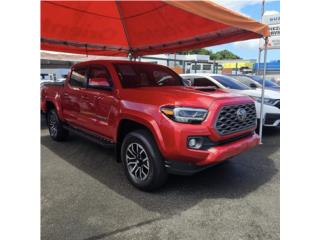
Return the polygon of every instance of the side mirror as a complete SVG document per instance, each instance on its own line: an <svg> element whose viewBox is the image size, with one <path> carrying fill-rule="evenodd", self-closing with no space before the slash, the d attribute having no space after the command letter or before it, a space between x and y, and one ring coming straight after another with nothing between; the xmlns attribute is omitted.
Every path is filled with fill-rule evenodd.
<svg viewBox="0 0 320 240"><path fill-rule="evenodd" d="M250 88L256 89L258 87L253 83L251 83L250 86Z"/></svg>
<svg viewBox="0 0 320 240"><path fill-rule="evenodd" d="M183 82L185 86L191 86L192 84L191 80L189 79L183 79Z"/></svg>
<svg viewBox="0 0 320 240"><path fill-rule="evenodd" d="M93 78L89 78L89 83L88 81L89 86L97 87L101 87L110 88L111 86L109 82L106 78L102 77L97 77Z"/></svg>

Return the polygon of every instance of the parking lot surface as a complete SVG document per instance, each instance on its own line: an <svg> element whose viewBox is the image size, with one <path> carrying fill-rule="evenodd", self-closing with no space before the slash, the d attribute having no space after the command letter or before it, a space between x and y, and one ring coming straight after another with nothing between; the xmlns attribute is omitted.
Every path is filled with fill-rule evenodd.
<svg viewBox="0 0 320 240"><path fill-rule="evenodd" d="M74 135L64 142L55 142L51 140L43 117L41 123L41 239L73 239L86 240L119 239L222 239L230 240L264 239L279 239L280 226L280 192L280 131L276 129L264 129L264 144L259 146L231 159L225 163L190 177L171 176L165 186L156 192L148 193L137 190L127 181L121 164L116 162L113 151L100 146Z"/></svg>

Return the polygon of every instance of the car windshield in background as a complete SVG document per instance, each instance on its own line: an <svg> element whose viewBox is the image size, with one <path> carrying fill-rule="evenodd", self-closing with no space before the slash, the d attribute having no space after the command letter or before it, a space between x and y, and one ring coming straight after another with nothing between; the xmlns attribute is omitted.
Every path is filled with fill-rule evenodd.
<svg viewBox="0 0 320 240"><path fill-rule="evenodd" d="M170 69L161 66L148 64L134 64L118 63L114 65L119 77L123 88L149 87L174 86L184 86L181 77Z"/></svg>
<svg viewBox="0 0 320 240"><path fill-rule="evenodd" d="M276 88L280 88L279 85L278 85L270 80L265 80L265 87ZM261 77L257 76L250 76L250 77L262 85L263 83L263 79Z"/></svg>
<svg viewBox="0 0 320 240"><path fill-rule="evenodd" d="M250 89L250 88L234 79L230 77L224 76L210 76L213 78L225 87L227 88L234 89L242 90L246 90Z"/></svg>
<svg viewBox="0 0 320 240"><path fill-rule="evenodd" d="M246 76L240 75L232 75L231 77L237 80L241 83L244 84L249 87L252 88L252 84L253 86L254 84L255 88L259 88L262 86L259 83L250 78Z"/></svg>

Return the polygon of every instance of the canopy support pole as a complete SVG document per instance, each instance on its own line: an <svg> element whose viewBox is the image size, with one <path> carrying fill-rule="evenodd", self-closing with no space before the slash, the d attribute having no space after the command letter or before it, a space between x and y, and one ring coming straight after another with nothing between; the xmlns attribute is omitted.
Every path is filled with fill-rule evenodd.
<svg viewBox="0 0 320 240"><path fill-rule="evenodd" d="M262 91L261 95L261 99L260 116L260 123L259 130L260 140L260 144L262 144L263 124L264 126L264 115L263 111L264 101L265 83L266 74L267 50L268 41L268 37L265 38L264 47L264 61L263 78Z"/></svg>
<svg viewBox="0 0 320 240"><path fill-rule="evenodd" d="M256 72L256 75L260 75L260 70L261 56L262 48L261 50L259 46L258 59L258 64Z"/></svg>

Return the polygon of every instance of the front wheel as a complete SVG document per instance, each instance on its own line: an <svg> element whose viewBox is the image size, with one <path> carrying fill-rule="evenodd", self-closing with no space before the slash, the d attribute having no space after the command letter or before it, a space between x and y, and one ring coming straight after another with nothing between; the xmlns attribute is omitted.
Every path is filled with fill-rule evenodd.
<svg viewBox="0 0 320 240"><path fill-rule="evenodd" d="M63 128L63 124L60 120L55 110L56 109L51 109L47 114L47 123L50 135L53 140L57 141L61 141L66 139L68 135L68 131L67 130Z"/></svg>
<svg viewBox="0 0 320 240"><path fill-rule="evenodd" d="M136 187L142 190L147 191L155 190L164 184L167 178L167 174L162 157L154 140L152 135L146 130L138 130L130 133L125 137L122 143L121 152L121 158L125 172L130 182Z"/></svg>

